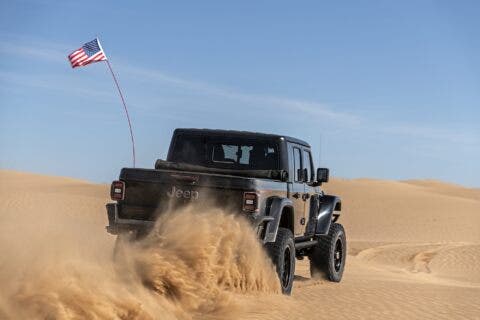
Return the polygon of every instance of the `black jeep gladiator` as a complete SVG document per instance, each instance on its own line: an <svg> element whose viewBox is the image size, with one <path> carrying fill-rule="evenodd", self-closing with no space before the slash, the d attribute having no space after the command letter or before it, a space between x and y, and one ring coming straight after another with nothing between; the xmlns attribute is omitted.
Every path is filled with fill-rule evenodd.
<svg viewBox="0 0 480 320"><path fill-rule="evenodd" d="M146 234L158 216L167 210L181 205L207 203L248 217L276 267L283 293L290 294L292 289L296 259L309 258L311 275L324 274L330 281L339 282L342 277L346 256L346 238L343 226L337 222L341 209L341 200L335 196L325 194L320 188L321 184L329 180L329 169L319 167L315 174L310 145L304 141L286 136L238 131L198 129L175 129L166 160L156 160L155 169L122 168L118 181L114 181L111 186L111 198L117 202L107 204L108 221L107 232L120 236L130 233L139 237Z"/></svg>

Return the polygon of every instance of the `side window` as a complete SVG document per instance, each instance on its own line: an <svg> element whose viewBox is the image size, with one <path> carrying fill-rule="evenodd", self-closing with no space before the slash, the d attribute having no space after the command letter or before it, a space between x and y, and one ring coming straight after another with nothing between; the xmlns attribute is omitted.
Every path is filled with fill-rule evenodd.
<svg viewBox="0 0 480 320"><path fill-rule="evenodd" d="M298 182L299 181L301 180L299 176L299 169L301 169L301 150L298 148L294 147L293 150L294 171L294 181Z"/></svg>
<svg viewBox="0 0 480 320"><path fill-rule="evenodd" d="M307 170L307 178L309 182L313 181L313 161L312 163L311 153L308 151L304 150L303 155L303 160L304 166Z"/></svg>

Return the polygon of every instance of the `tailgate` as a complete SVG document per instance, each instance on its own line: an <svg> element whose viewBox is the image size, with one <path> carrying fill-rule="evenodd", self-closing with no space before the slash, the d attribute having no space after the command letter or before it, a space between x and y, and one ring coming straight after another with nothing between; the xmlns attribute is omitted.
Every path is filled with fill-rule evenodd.
<svg viewBox="0 0 480 320"><path fill-rule="evenodd" d="M126 219L155 220L161 213L191 204L198 206L213 206L236 212L242 211L243 192L254 189L254 179L234 176L193 172L183 172L166 170L131 169L127 168L121 170L120 179L125 182L125 199L118 202L118 217Z"/></svg>

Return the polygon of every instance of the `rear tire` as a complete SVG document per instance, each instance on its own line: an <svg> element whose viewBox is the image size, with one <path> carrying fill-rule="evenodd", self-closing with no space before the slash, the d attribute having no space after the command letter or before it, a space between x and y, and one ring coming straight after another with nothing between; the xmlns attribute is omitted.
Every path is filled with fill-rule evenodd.
<svg viewBox="0 0 480 320"><path fill-rule="evenodd" d="M277 234L276 241L272 243L265 244L266 250L275 266L279 278L282 291L283 294L290 295L292 290L295 268L295 246L292 232L288 229L279 227Z"/></svg>
<svg viewBox="0 0 480 320"><path fill-rule="evenodd" d="M312 278L320 276L326 276L327 279L333 282L340 282L342 278L346 260L347 243L345 231L342 225L337 223L332 223L328 235L321 237L318 244L313 249L309 256L310 262L310 270Z"/></svg>

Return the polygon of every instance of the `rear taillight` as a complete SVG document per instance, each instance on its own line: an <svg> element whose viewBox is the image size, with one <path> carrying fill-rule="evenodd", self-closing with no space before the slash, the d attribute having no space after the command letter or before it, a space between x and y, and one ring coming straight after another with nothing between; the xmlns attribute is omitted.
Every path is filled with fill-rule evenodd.
<svg viewBox="0 0 480 320"><path fill-rule="evenodd" d="M111 193L110 191L111 199L114 200L124 200L125 194L125 183L122 181L113 181L111 185Z"/></svg>
<svg viewBox="0 0 480 320"><path fill-rule="evenodd" d="M254 212L258 210L258 194L254 192L245 192L243 198L243 210L245 211Z"/></svg>

